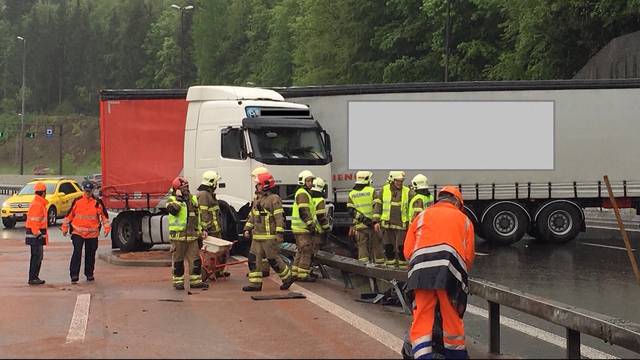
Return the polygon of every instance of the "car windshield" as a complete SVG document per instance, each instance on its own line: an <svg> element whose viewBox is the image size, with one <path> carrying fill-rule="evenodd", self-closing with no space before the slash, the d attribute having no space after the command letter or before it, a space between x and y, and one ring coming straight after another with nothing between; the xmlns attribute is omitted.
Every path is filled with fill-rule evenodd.
<svg viewBox="0 0 640 360"><path fill-rule="evenodd" d="M319 128L271 128L269 129L250 129L249 134L254 158L267 164L307 164L322 165L328 163L328 159L320 133Z"/></svg>
<svg viewBox="0 0 640 360"><path fill-rule="evenodd" d="M19 195L34 195L35 193L34 189L35 183L28 183L20 190ZM52 194L55 192L55 188L56 184L54 183L45 183L46 187L46 193L48 194Z"/></svg>

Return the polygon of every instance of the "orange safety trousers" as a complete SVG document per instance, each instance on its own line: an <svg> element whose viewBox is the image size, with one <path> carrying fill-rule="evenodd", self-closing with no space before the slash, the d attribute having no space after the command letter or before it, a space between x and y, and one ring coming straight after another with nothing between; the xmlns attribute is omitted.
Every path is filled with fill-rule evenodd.
<svg viewBox="0 0 640 360"><path fill-rule="evenodd" d="M433 359L432 342L432 334L435 316L436 305L439 304L442 318L443 329L444 355L447 359L468 359L468 354L465 347L464 324L456 309L451 303L448 297L445 289L414 289L415 299L415 304L413 312L413 322L410 331L410 337L414 359Z"/></svg>

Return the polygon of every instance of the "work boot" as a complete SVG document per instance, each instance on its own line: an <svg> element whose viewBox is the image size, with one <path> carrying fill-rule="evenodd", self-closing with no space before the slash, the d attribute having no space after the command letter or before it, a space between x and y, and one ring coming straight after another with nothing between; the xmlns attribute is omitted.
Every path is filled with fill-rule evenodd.
<svg viewBox="0 0 640 360"><path fill-rule="evenodd" d="M243 291L248 292L255 292L260 291L262 290L262 286L255 286L247 285L242 288Z"/></svg>
<svg viewBox="0 0 640 360"><path fill-rule="evenodd" d="M177 290L183 290L185 289L184 284L175 284L174 287Z"/></svg>
<svg viewBox="0 0 640 360"><path fill-rule="evenodd" d="M40 279L32 279L34 280L29 280L28 283L30 285L41 285L45 283L45 281Z"/></svg>
<svg viewBox="0 0 640 360"><path fill-rule="evenodd" d="M90 282L94 281L95 279L93 275L89 276L87 276L87 281Z"/></svg>
<svg viewBox="0 0 640 360"><path fill-rule="evenodd" d="M79 279L76 277L72 278L71 279L71 283L73 284L77 284L77 283Z"/></svg>
<svg viewBox="0 0 640 360"><path fill-rule="evenodd" d="M308 276L304 278L297 278L296 281L299 282L305 282L309 283L316 282L317 278L318 277L314 277Z"/></svg>
<svg viewBox="0 0 640 360"><path fill-rule="evenodd" d="M199 282L201 283L194 284L189 287L196 289L197 288L209 288L209 284L208 284L204 282Z"/></svg>
<svg viewBox="0 0 640 360"><path fill-rule="evenodd" d="M289 288L295 281L294 277L289 277L288 279L283 281L282 285L280 286L280 290L285 290L289 289Z"/></svg>

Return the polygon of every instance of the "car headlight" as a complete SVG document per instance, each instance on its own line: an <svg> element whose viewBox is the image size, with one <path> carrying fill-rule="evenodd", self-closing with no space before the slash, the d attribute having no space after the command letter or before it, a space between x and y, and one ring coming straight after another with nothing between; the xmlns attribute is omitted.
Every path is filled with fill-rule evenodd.
<svg viewBox="0 0 640 360"><path fill-rule="evenodd" d="M9 207L10 205L11 204L7 201L4 201L2 204L2 208Z"/></svg>

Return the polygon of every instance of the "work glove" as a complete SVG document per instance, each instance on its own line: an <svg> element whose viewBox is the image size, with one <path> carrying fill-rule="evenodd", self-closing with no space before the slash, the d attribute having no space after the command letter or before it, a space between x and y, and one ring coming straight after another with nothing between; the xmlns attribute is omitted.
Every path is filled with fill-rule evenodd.
<svg viewBox="0 0 640 360"><path fill-rule="evenodd" d="M362 222L364 222L362 223L368 227L372 227L374 225L372 220L366 217L364 217Z"/></svg>
<svg viewBox="0 0 640 360"><path fill-rule="evenodd" d="M249 239L250 241L251 237L251 232L246 230L245 230L243 234L245 238L245 239Z"/></svg>
<svg viewBox="0 0 640 360"><path fill-rule="evenodd" d="M380 223L376 222L375 224L374 222L374 230L379 233L381 232L381 230Z"/></svg>
<svg viewBox="0 0 640 360"><path fill-rule="evenodd" d="M356 235L356 231L354 227L352 225L349 229L348 236L351 237L352 237Z"/></svg>

